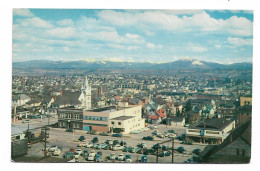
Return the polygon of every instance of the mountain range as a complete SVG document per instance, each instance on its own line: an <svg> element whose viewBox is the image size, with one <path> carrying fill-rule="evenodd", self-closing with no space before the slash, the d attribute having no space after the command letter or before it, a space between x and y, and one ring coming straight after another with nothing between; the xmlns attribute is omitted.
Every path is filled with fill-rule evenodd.
<svg viewBox="0 0 260 171"><path fill-rule="evenodd" d="M222 69L239 70L243 70L252 69L252 63L242 62L244 63L222 64L213 62L209 62L192 59L181 59L173 62L161 63L139 62L127 62L105 61L55 61L41 60L37 60L18 62L13 62L13 68L16 69L73 69L149 69L170 70L182 70L205 69Z"/></svg>

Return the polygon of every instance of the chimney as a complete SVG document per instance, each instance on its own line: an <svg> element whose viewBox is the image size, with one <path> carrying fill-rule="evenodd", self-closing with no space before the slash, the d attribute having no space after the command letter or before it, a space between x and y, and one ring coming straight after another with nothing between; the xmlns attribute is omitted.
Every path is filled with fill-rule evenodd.
<svg viewBox="0 0 260 171"><path fill-rule="evenodd" d="M55 102L57 100L57 96L55 94L54 99Z"/></svg>
<svg viewBox="0 0 260 171"><path fill-rule="evenodd" d="M62 96L63 95L63 91L60 91L60 96Z"/></svg>

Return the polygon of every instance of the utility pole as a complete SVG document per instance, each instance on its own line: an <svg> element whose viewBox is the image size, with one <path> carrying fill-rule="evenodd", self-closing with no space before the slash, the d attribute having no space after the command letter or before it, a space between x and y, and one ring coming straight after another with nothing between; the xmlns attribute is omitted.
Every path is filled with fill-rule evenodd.
<svg viewBox="0 0 260 171"><path fill-rule="evenodd" d="M174 137L172 140L172 163L174 163Z"/></svg>
<svg viewBox="0 0 260 171"><path fill-rule="evenodd" d="M158 163L158 156L159 148L159 144L157 142L157 152L156 159L156 163Z"/></svg>
<svg viewBox="0 0 260 171"><path fill-rule="evenodd" d="M46 150L47 146L47 126L45 126L44 131L45 131L44 136L44 158L48 157L47 156L47 148Z"/></svg>

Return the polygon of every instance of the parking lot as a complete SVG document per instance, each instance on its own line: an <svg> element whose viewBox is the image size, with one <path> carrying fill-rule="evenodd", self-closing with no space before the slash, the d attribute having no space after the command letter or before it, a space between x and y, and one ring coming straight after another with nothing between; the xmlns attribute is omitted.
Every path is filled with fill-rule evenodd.
<svg viewBox="0 0 260 171"><path fill-rule="evenodd" d="M110 160L106 157L113 153L115 153L117 157L120 153L124 155L129 154L131 155L132 162L138 162L141 158L142 154L132 153L127 152L117 151L98 149L93 148L77 147L77 145L81 142L77 140L82 135L86 137L85 142L90 142L94 137L98 137L100 143L104 143L107 139L112 140L118 140L119 142L122 140L126 141L127 145L133 147L137 148L137 144L143 142L147 143L147 148L151 148L155 144L170 139L166 137L164 138L159 138L154 135L154 141L142 140L143 136L151 136L153 131L157 130L161 133L165 132L168 130L173 129L179 135L185 133L185 127L169 126L166 129L166 125L159 125L158 128L150 130L137 134L132 134L124 135L122 138L109 136L94 135L86 134L86 132L78 130L73 133L67 132L63 129L55 128L50 128L49 133L48 144L57 146L62 147L62 151L58 157L62 158L64 153L70 150L70 148L80 149L84 150L85 148L89 153L92 149L96 152L101 151L102 153L102 162L125 162L123 161L114 160ZM174 163L182 163L193 156L192 151L197 148L202 150L205 146L205 144L195 144L189 145L181 144L180 145L181 141L175 140L174 147L175 149L180 146L184 147L186 151L183 153L174 152ZM43 156L43 144L39 143L33 145L29 150L28 155L33 156ZM159 157L158 162L161 163L172 163L172 155L165 157ZM156 155L147 155L147 162L151 163L156 162ZM77 162L94 162L92 161L87 161L84 157L80 156ZM170 141L169 143L162 144L171 147L172 143Z"/></svg>

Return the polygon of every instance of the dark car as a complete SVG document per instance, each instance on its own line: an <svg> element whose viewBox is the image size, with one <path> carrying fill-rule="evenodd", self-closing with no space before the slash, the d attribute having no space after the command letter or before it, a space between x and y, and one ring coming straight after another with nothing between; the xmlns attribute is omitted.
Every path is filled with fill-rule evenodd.
<svg viewBox="0 0 260 171"><path fill-rule="evenodd" d="M142 155L141 158L141 163L147 163L147 156L146 155Z"/></svg>
<svg viewBox="0 0 260 171"><path fill-rule="evenodd" d="M156 144L151 147L155 150L157 150L158 147L159 150L163 148L159 145L157 144Z"/></svg>
<svg viewBox="0 0 260 171"><path fill-rule="evenodd" d="M192 141L190 140L184 140L180 143L183 144L192 145Z"/></svg>
<svg viewBox="0 0 260 171"><path fill-rule="evenodd" d="M167 131L169 133L174 133L176 132L172 129Z"/></svg>
<svg viewBox="0 0 260 171"><path fill-rule="evenodd" d="M102 151L98 151L97 154L98 155L102 156Z"/></svg>
<svg viewBox="0 0 260 171"><path fill-rule="evenodd" d="M121 151L123 152L127 152L129 148L130 147L123 147L125 148Z"/></svg>
<svg viewBox="0 0 260 171"><path fill-rule="evenodd" d="M116 133L111 135L113 136L111 137L122 137L122 134Z"/></svg>
<svg viewBox="0 0 260 171"><path fill-rule="evenodd" d="M195 149L191 152L197 155L199 155L201 153L201 149Z"/></svg>
<svg viewBox="0 0 260 171"><path fill-rule="evenodd" d="M126 146L127 145L126 141L122 140L120 143L121 146Z"/></svg>
<svg viewBox="0 0 260 171"><path fill-rule="evenodd" d="M109 150L110 149L110 145L106 145L101 149L105 150Z"/></svg>
<svg viewBox="0 0 260 171"><path fill-rule="evenodd" d="M96 137L95 136L92 140L93 143L98 143L99 141L100 140Z"/></svg>
<svg viewBox="0 0 260 171"><path fill-rule="evenodd" d="M63 159L64 158L68 160L72 160L74 157L72 152L67 152L63 155Z"/></svg>
<svg viewBox="0 0 260 171"><path fill-rule="evenodd" d="M66 132L73 132L73 129L66 129Z"/></svg>
<svg viewBox="0 0 260 171"><path fill-rule="evenodd" d="M119 144L119 141L118 140L114 140L113 143L113 145Z"/></svg>
<svg viewBox="0 0 260 171"><path fill-rule="evenodd" d="M185 134L182 134L175 139L177 139L181 141L185 140Z"/></svg>
<svg viewBox="0 0 260 171"><path fill-rule="evenodd" d="M143 137L142 140L148 140L153 141L155 139L151 136L146 136L148 137Z"/></svg>
<svg viewBox="0 0 260 171"><path fill-rule="evenodd" d="M170 149L170 147L168 146L163 145L162 148L163 151L166 151Z"/></svg>
<svg viewBox="0 0 260 171"><path fill-rule="evenodd" d="M184 153L182 152L187 151L183 148L185 147L179 147L175 150L179 152L180 153Z"/></svg>
<svg viewBox="0 0 260 171"><path fill-rule="evenodd" d="M143 154L143 149L142 148L138 148L136 151L136 153L141 154Z"/></svg>
<svg viewBox="0 0 260 171"><path fill-rule="evenodd" d="M102 156L98 154L95 156L95 162L102 162Z"/></svg>
<svg viewBox="0 0 260 171"><path fill-rule="evenodd" d="M113 140L107 140L106 139L105 144L109 144L107 145L114 143L111 141ZM111 143L111 142L112 142L113 143Z"/></svg>
<svg viewBox="0 0 260 171"><path fill-rule="evenodd" d="M84 157L87 157L88 155L88 150L83 150L82 154L80 154Z"/></svg>
<svg viewBox="0 0 260 171"><path fill-rule="evenodd" d="M136 151L136 149L132 147L129 147L128 150L128 152L133 153L137 152Z"/></svg>
<svg viewBox="0 0 260 171"><path fill-rule="evenodd" d="M104 132L98 134L104 136L109 136L109 134Z"/></svg>
<svg viewBox="0 0 260 171"><path fill-rule="evenodd" d="M78 140L80 141L84 141L85 139L85 137L84 136L80 136Z"/></svg>

